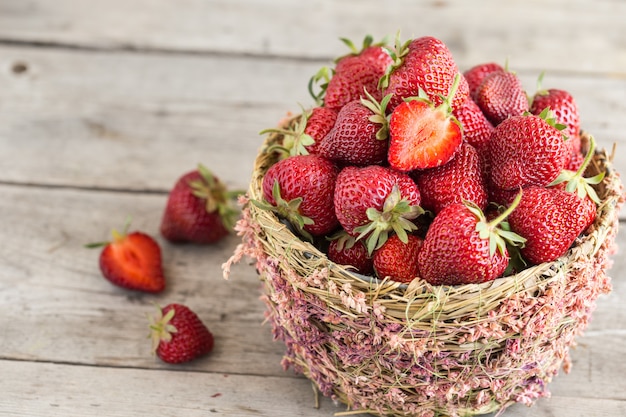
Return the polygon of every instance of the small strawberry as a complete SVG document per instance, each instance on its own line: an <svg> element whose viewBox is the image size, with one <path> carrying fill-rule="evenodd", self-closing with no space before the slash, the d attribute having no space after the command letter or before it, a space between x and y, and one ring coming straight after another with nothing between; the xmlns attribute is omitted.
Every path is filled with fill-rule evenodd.
<svg viewBox="0 0 626 417"><path fill-rule="evenodd" d="M383 95L393 94L388 108L391 112L407 98L419 96L421 89L425 92L427 96L436 106L442 103L445 97L451 97L449 106L454 109L461 106L470 94L467 82L463 76L457 81L456 94L451 94L459 70L450 51L442 41L433 37L426 36L407 41L403 45L398 36L394 48L390 50L390 55L394 61L379 84L383 89Z"/></svg>
<svg viewBox="0 0 626 417"><path fill-rule="evenodd" d="M421 204L423 208L438 213L445 207L453 203L461 203L465 201L471 201L483 211L487 205L487 194L486 185L479 156L475 148L469 144L464 142L460 147L456 155L450 162L438 167L422 171L411 173L416 182L420 191L422 200Z"/></svg>
<svg viewBox="0 0 626 417"><path fill-rule="evenodd" d="M500 65L494 62L490 62L477 65L464 72L464 75L467 81L469 88L469 95L472 99L476 100L476 94L485 77L490 74L494 72L503 72L504 68Z"/></svg>
<svg viewBox="0 0 626 417"><path fill-rule="evenodd" d="M272 128L261 131L260 134L273 133L278 133L284 136L281 143L270 146L269 151L275 151L279 152L281 160L290 157L288 156L314 154L318 152L319 145L335 124L337 117L337 112L331 109L324 107L316 107L308 111L303 111L300 119L294 121L285 129Z"/></svg>
<svg viewBox="0 0 626 417"><path fill-rule="evenodd" d="M306 237L310 235L319 236L332 232L338 224L334 209L333 198L338 169L332 162L318 155L297 155L279 161L270 167L263 179L262 185L264 198L270 205L259 202L253 202L265 209L270 209L274 211L281 217L285 218Z"/></svg>
<svg viewBox="0 0 626 417"><path fill-rule="evenodd" d="M378 87L379 80L384 74L387 67L391 64L392 60L380 44L373 44L373 39L369 36L364 39L362 50L358 51L351 41L342 38L341 40L351 48L352 53L337 60L335 68L333 72L327 67L322 68L317 74L313 76L309 84L309 90L318 103L323 102L325 107L338 111L348 103L363 97L365 89L377 100L381 100L382 94ZM314 84L319 84L321 91L317 94L313 90Z"/></svg>
<svg viewBox="0 0 626 417"><path fill-rule="evenodd" d="M406 174L400 173L388 168L376 165L371 165L366 167L345 167L338 175L334 194L335 212L340 223L347 233L360 239L365 238L367 243L368 253L372 253L374 249L381 246L393 230L402 240L406 240L407 233L416 229L415 224L411 221L424 212L419 206L421 200L419 191L413 180Z"/></svg>
<svg viewBox="0 0 626 417"><path fill-rule="evenodd" d="M419 276L418 261L418 255L423 243L423 239L411 234L407 235L407 242L403 242L398 236L394 234L378 249L374 251L373 258L374 269L378 278L382 279L389 277L396 281L408 283Z"/></svg>
<svg viewBox="0 0 626 417"><path fill-rule="evenodd" d="M509 259L506 241L516 244L523 243L523 238L498 225L513 211L520 200L519 195L510 207L493 220L487 221L482 211L471 203L463 204L455 203L448 206L436 215L427 233L421 250L418 255L419 270L422 278L434 285L451 285L480 283L492 280L502 275L506 269Z"/></svg>
<svg viewBox="0 0 626 417"><path fill-rule="evenodd" d="M466 142L478 149L486 145L489 141L494 128L484 115L476 103L473 100L469 99L464 102L462 106L454 110L452 114L462 126L463 137Z"/></svg>
<svg viewBox="0 0 626 417"><path fill-rule="evenodd" d="M557 123L564 125L563 134L568 137L580 136L580 118L577 104L574 98L569 92L559 89L543 89L541 86L543 79L543 73L539 76L537 90L532 99L529 111L534 114L539 115L547 108L551 110ZM577 146L573 147L575 151L580 151L580 141Z"/></svg>
<svg viewBox="0 0 626 417"><path fill-rule="evenodd" d="M504 120L513 116L519 116L528 111L529 107L528 99L521 82L515 73L507 71L496 71L486 76L477 91L475 100L489 121L496 126Z"/></svg>
<svg viewBox="0 0 626 417"><path fill-rule="evenodd" d="M437 107L430 101L418 98L404 102L396 107L391 115L389 125L390 136L388 156L389 164L395 169L406 172L417 169L431 168L442 165L451 160L462 142L462 135L461 128L456 120L451 114L451 101L455 95L460 78L458 73L450 91L450 95Z"/></svg>
<svg viewBox="0 0 626 417"><path fill-rule="evenodd" d="M354 237L349 235L343 230L329 238L330 242L327 253L330 260L337 264L344 265L348 265L352 267L359 273L370 276L373 272L373 262L372 257L368 255L366 247L361 240L357 241Z"/></svg>
<svg viewBox="0 0 626 417"><path fill-rule="evenodd" d="M212 334L195 313L186 306L179 304L169 304L164 309L158 308L158 312L154 317L150 317L150 325L152 344L152 351L162 360L167 363L176 364L190 361L211 352L214 346L214 338Z"/></svg>
<svg viewBox="0 0 626 417"><path fill-rule="evenodd" d="M496 187L506 190L514 189L531 185L545 186L554 180L565 166L567 153L567 149L561 133L553 124L550 119L544 120L547 115L546 111L540 116L532 115L516 116L506 119L495 128L489 143L489 149L491 173L491 180Z"/></svg>
<svg viewBox="0 0 626 417"><path fill-rule="evenodd" d="M350 102L339 111L335 125L319 145L318 153L322 156L338 163L361 166L380 164L386 160L389 142L388 137L388 122L385 116L385 110L389 99L388 95L379 103L370 95L366 92L368 98Z"/></svg>
<svg viewBox="0 0 626 417"><path fill-rule="evenodd" d="M109 242L94 243L85 245L90 248L103 247L99 260L99 266L104 277L112 283L123 288L150 293L158 293L164 290L166 284L163 272L160 246L151 236L139 231L127 232L128 222L122 234L114 229L112 232L113 240Z"/></svg>
<svg viewBox="0 0 626 417"><path fill-rule="evenodd" d="M187 173L178 179L169 194L166 206L161 220L160 231L163 237L172 242L188 242L200 244L208 244L217 242L226 236L234 224L238 213L231 201L239 192L229 192L223 183L203 165L199 165L197 169Z"/></svg>

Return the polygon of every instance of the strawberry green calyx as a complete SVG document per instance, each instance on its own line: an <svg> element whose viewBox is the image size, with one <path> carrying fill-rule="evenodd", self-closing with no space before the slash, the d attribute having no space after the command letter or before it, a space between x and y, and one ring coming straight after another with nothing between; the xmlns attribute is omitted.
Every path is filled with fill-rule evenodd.
<svg viewBox="0 0 626 417"><path fill-rule="evenodd" d="M388 66L386 72L380 79L378 84L378 88L381 89L388 87L391 73L402 65L404 61L404 57L409 53L409 46L411 42L411 38L403 43L402 43L400 39L400 32L398 31L396 35L394 47L383 46L387 51L387 52L392 59L392 64Z"/></svg>
<svg viewBox="0 0 626 417"><path fill-rule="evenodd" d="M576 193L579 198L583 198L588 197L597 204L600 204L601 202L593 186L598 184L605 178L605 172L602 172L592 177L588 178L583 177L584 172L591 161L594 154L596 144L593 136L589 136L589 149L585 156L583 162L577 171L563 170L555 180L547 186L554 186L562 183L566 183L565 190L572 193Z"/></svg>
<svg viewBox="0 0 626 417"><path fill-rule="evenodd" d="M339 231L330 236L326 237L328 241L337 241L337 246L338 250L351 249L356 243L356 238L350 235L344 230L339 230Z"/></svg>
<svg viewBox="0 0 626 417"><path fill-rule="evenodd" d="M386 115L386 109L389 102L392 97L392 93L387 95L379 102L365 89L363 89L367 98L361 98L360 103L374 113L368 120L374 123L382 125L376 133L376 140L384 140L388 139L389 133L389 119Z"/></svg>
<svg viewBox="0 0 626 417"><path fill-rule="evenodd" d="M152 339L152 354L156 354L156 351L161 341L168 342L172 340L172 334L177 332L177 328L170 323L175 314L175 310L172 308L164 316L161 308L157 304L157 313L153 316L149 316L149 323L150 333L148 337Z"/></svg>
<svg viewBox="0 0 626 417"><path fill-rule="evenodd" d="M83 245L86 248L92 249L104 247L109 244L113 242L120 242L128 235L128 231L132 220L130 216L126 220L121 233L116 229L112 229L111 232L112 237L112 241L108 241L94 242Z"/></svg>
<svg viewBox="0 0 626 417"><path fill-rule="evenodd" d="M309 153L307 147L315 144L315 140L309 135L305 133L308 121L312 113L312 110L306 111L302 108L302 116L299 121L295 122L286 129L271 128L262 130L259 134L276 133L283 135L283 139L282 144L274 144L267 149L268 152L279 152L279 159L285 159L291 156L300 155L308 155Z"/></svg>
<svg viewBox="0 0 626 417"><path fill-rule="evenodd" d="M309 93L314 100L317 106L321 106L324 102L324 98L329 82L335 72L326 65L319 70L309 79L308 88ZM316 85L319 90L317 93L315 90Z"/></svg>
<svg viewBox="0 0 626 417"><path fill-rule="evenodd" d="M290 222L295 227L299 233L309 241L313 240L311 234L304 229L304 225L311 225L315 223L311 218L300 214L300 206L303 200L301 197L295 198L289 201L282 198L280 190L280 186L278 180L275 180L272 189L272 196L276 204L277 205L272 205L265 202L261 202L256 200L250 200L254 205L262 209L271 211Z"/></svg>
<svg viewBox="0 0 626 417"><path fill-rule="evenodd" d="M476 230L479 234L480 239L489 239L489 246L490 256L493 256L497 250L504 255L507 248L507 241L510 245L517 246L524 246L526 239L516 233L511 231L507 223L503 222L511 214L520 203L522 196L522 189L520 191L510 205L494 219L488 222L487 221L481 209L472 202L466 202L464 203L473 214L477 217L478 221L476 226Z"/></svg>
<svg viewBox="0 0 626 417"><path fill-rule="evenodd" d="M207 213L212 213L217 212L226 228L231 229L233 228L237 218L238 212L234 207L231 200L243 192L237 191L228 191L223 183L217 180L211 171L200 163L197 169L202 179L188 182L193 195L201 199L206 200L205 206Z"/></svg>
<svg viewBox="0 0 626 417"><path fill-rule="evenodd" d="M385 37L379 42L375 42L372 36L368 34L364 38L360 49L355 45L353 41L347 38L340 37L339 39L350 49L350 54L340 56L333 61L337 64L339 61L347 56L355 56L360 54L366 49L373 46L379 46L384 47L387 43L387 37Z"/></svg>
<svg viewBox="0 0 626 417"><path fill-rule="evenodd" d="M407 232L411 232L417 229L417 226L411 221L425 212L421 207L410 205L408 201L402 197L397 185L395 185L385 201L381 212L375 208L369 208L365 211L370 222L353 230L358 233L357 240L367 237L366 244L369 256L376 249L380 248L387 240L391 231L395 232L403 243L408 243L408 237Z"/></svg>

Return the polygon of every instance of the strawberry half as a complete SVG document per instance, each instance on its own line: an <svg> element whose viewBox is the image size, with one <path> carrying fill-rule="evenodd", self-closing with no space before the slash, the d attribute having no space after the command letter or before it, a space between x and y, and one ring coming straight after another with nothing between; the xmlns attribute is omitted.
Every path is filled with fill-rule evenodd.
<svg viewBox="0 0 626 417"><path fill-rule="evenodd" d="M214 337L208 329L194 312L184 305L178 304L169 304L164 309L158 308L158 312L154 317L150 317L150 325L152 344L152 351L164 362L175 364L191 361L212 351L214 344Z"/></svg>
<svg viewBox="0 0 626 417"><path fill-rule="evenodd" d="M463 139L461 128L456 120L451 114L450 102L454 96L461 76L457 74L449 95L438 107L434 107L433 103L423 98L417 98L404 102L396 107L391 115L389 128L390 132L390 139L388 155L388 161L393 168L405 172L417 169L431 168L445 164L453 158Z"/></svg>
<svg viewBox="0 0 626 417"><path fill-rule="evenodd" d="M99 264L103 276L113 284L128 289L151 293L159 293L165 289L165 280L162 268L162 262L160 246L151 236L139 231L126 233L127 225L122 233L112 230L113 240L109 242L94 243L86 246L90 248L104 247L100 255Z"/></svg>

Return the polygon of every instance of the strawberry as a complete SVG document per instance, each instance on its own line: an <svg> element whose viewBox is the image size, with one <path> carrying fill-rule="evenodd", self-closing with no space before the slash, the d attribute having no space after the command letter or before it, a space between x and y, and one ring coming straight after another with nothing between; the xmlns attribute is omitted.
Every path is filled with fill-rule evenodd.
<svg viewBox="0 0 626 417"><path fill-rule="evenodd" d="M195 313L186 306L179 304L169 304L164 309L158 308L158 312L154 317L150 317L150 325L152 344L152 351L162 360L167 363L176 364L190 361L211 352L214 346L214 337L208 329Z"/></svg>
<svg viewBox="0 0 626 417"><path fill-rule="evenodd" d="M494 127L484 115L476 103L472 100L468 99L459 107L452 112L452 114L462 126L462 130L465 141L476 148L480 148L486 145L490 139Z"/></svg>
<svg viewBox="0 0 626 417"><path fill-rule="evenodd" d="M396 281L408 283L419 276L418 261L418 255L423 243L423 239L411 234L407 235L407 242L403 242L398 236L394 234L378 249L374 251L373 258L373 263L376 274L380 279L388 277Z"/></svg>
<svg viewBox="0 0 626 417"><path fill-rule="evenodd" d="M342 230L329 238L330 242L327 254L329 259L335 263L342 265L348 265L352 267L358 272L365 275L371 275L373 272L373 263L372 259L369 255L363 241L358 241L353 237Z"/></svg>
<svg viewBox="0 0 626 417"><path fill-rule="evenodd" d="M530 112L537 115L541 114L546 108L550 108L557 123L564 125L563 134L569 137L580 136L580 118L577 104L574 98L569 92L559 89L544 89L540 86L543 80L543 73L539 76L537 91L532 98L530 105ZM574 151L580 151L580 141Z"/></svg>
<svg viewBox="0 0 626 417"><path fill-rule="evenodd" d="M515 73L504 71L496 71L486 76L477 91L475 100L489 121L496 126L504 120L513 116L520 116L529 109L529 105L527 97L520 80Z"/></svg>
<svg viewBox="0 0 626 417"><path fill-rule="evenodd" d="M442 41L433 37L426 36L414 39L402 44L397 37L395 47L389 51L394 62L381 80L380 85L383 89L383 96L393 94L388 108L391 111L401 104L405 98L419 96L421 89L425 92L427 96L436 106L444 101L443 97L453 96L452 92L455 79L459 71L450 51ZM453 109L461 106L468 97L469 93L468 83L461 74L456 89L458 90L449 104Z"/></svg>
<svg viewBox="0 0 626 417"><path fill-rule="evenodd" d="M200 164L197 169L187 173L178 179L169 194L166 206L161 220L160 231L163 237L172 242L189 242L199 244L208 244L217 242L226 236L233 226L237 216L237 212L231 200L238 192L228 192L225 185L204 166Z"/></svg>
<svg viewBox="0 0 626 417"><path fill-rule="evenodd" d="M513 230L526 239L525 245L521 250L522 255L530 262L534 264L554 261L565 253L573 243L576 238L592 223L596 215L596 205L590 198L580 198L577 194L556 188L550 188L531 186L524 189L522 199L518 207L509 215L509 222Z"/></svg>
<svg viewBox="0 0 626 417"><path fill-rule="evenodd" d="M366 238L368 253L372 253L374 249L381 246L393 230L401 239L406 240L407 231L412 231L417 228L411 221L424 211L419 206L421 199L419 191L413 180L406 174L397 172L389 168L376 165L371 165L366 167L359 167L349 166L342 169L337 178L334 197L335 211L340 224L348 234L355 236L359 239Z"/></svg>
<svg viewBox="0 0 626 417"><path fill-rule="evenodd" d="M489 142L489 149L491 173L491 180L495 186L505 190L509 190L530 185L545 186L554 180L565 166L567 153L567 149L561 133L553 124L552 119L544 120L546 112L540 116L533 115L515 116L505 120L496 127Z"/></svg>
<svg viewBox="0 0 626 417"><path fill-rule="evenodd" d="M487 194L486 185L479 156L475 148L469 144L464 142L460 147L456 155L450 162L438 167L412 173L413 178L415 179L421 194L422 207L437 213L449 204L470 201L483 210L487 207Z"/></svg>
<svg viewBox="0 0 626 417"><path fill-rule="evenodd" d="M347 104L339 111L335 125L319 145L318 153L322 156L339 163L352 165L363 166L374 164L380 164L387 159L388 141L388 122L385 116L385 110L389 97L384 98L379 104L371 95L366 93L369 98L353 101Z"/></svg>
<svg viewBox="0 0 626 417"><path fill-rule="evenodd" d="M485 77L490 74L494 72L500 72L504 71L504 68L498 64L493 62L490 62L477 65L464 72L464 75L467 81L469 89L469 95L472 99L476 100L476 94Z"/></svg>
<svg viewBox="0 0 626 417"><path fill-rule="evenodd" d="M389 164L395 169L406 172L417 169L425 169L442 165L452 159L462 141L462 133L459 125L451 114L451 101L455 95L461 74L457 74L448 97L437 107L430 101L418 98L404 102L396 107L391 115L389 125L390 139L388 155Z"/></svg>
<svg viewBox="0 0 626 417"><path fill-rule="evenodd" d="M88 244L89 248L103 247L99 260L99 266L104 277L112 283L123 288L150 293L158 293L164 290L166 285L162 267L161 249L157 242L149 235L139 231L127 233L128 222L122 233L114 229L112 233L113 241Z"/></svg>
<svg viewBox="0 0 626 417"><path fill-rule="evenodd" d="M449 205L436 215L427 233L421 250L418 255L418 263L421 277L433 285L451 285L480 283L492 280L502 275L507 267L509 258L506 241L512 244L523 242L523 238L499 226L504 220L515 208L519 200L519 196L510 207L493 220L487 221L482 211L471 203L464 204L456 203Z"/></svg>
<svg viewBox="0 0 626 417"><path fill-rule="evenodd" d="M258 202L253 202L262 208L274 210L280 217L286 218L305 238L309 235L320 236L332 232L338 224L334 209L333 198L338 169L333 163L318 155L296 155L280 161L270 167L263 179L262 185L264 198L269 204Z"/></svg>
<svg viewBox="0 0 626 417"><path fill-rule="evenodd" d="M285 129L272 128L263 130L259 134L274 133L278 133L283 135L282 143L270 146L269 151L278 151L282 160L291 156L313 154L318 153L319 144L330 131L336 122L337 116L337 112L331 109L324 107L316 107L308 111L303 111L300 119L294 121Z"/></svg>
<svg viewBox="0 0 626 417"><path fill-rule="evenodd" d="M349 46L352 53L337 59L333 75L327 67L322 68L311 80L309 84L309 90L318 103L323 101L325 107L338 111L348 103L364 97L364 90L369 92L377 100L381 100L382 96L378 86L379 79L383 76L387 68L393 61L382 47L382 43L374 44L371 36L366 36L362 48L359 52L352 42L344 38L340 39ZM321 92L313 93L313 85L323 80L327 80L325 84L320 84Z"/></svg>

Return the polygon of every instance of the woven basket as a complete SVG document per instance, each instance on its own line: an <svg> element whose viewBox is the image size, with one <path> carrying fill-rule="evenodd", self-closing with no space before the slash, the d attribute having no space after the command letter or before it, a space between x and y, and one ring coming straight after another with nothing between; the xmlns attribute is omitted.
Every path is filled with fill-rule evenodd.
<svg viewBox="0 0 626 417"><path fill-rule="evenodd" d="M566 254L554 262L534 266L518 274L479 285L433 286L418 278L408 284L362 276L329 261L326 255L311 244L301 240L271 212L247 203L237 228L244 241L224 270L245 255L255 257L267 307L267 319L272 325L274 337L287 345L283 365L305 375L321 393L345 403L348 409L344 414L363 412L381 415L414 416L467 416L502 410L516 402L532 404L535 399L549 395L547 385L562 367L567 372L570 366L568 350L588 324L598 295L610 292L610 278L606 275L618 227L618 213L623 197L622 184L605 151L596 151L587 175L606 171L606 178L595 188L602 201L595 221ZM248 195L249 199L262 200L262 178L269 167L276 162L276 155L265 151L271 145L282 140L281 134L271 134L257 157Z"/></svg>

